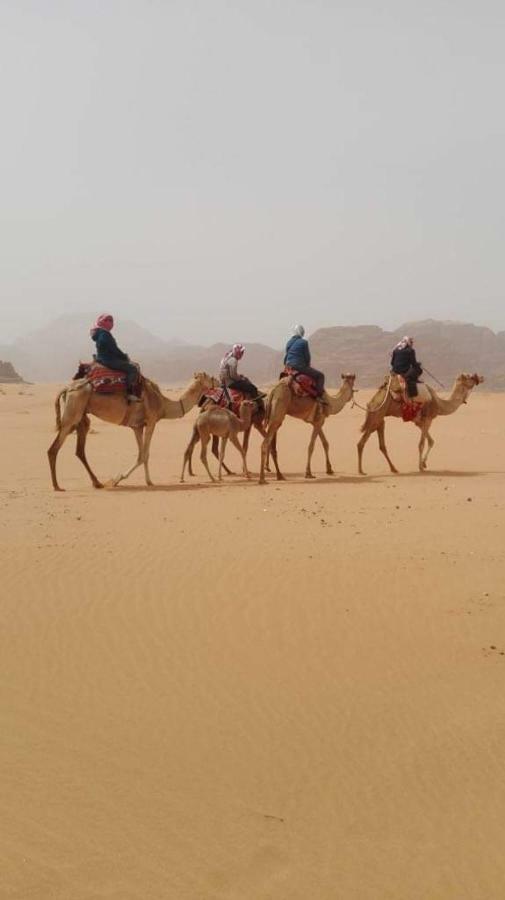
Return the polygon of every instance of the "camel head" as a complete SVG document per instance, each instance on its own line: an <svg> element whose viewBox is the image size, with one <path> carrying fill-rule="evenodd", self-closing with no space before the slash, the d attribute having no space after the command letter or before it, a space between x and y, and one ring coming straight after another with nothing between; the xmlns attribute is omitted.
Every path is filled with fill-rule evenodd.
<svg viewBox="0 0 505 900"><path fill-rule="evenodd" d="M246 423L247 428L249 426L256 407L255 401L245 399L240 403L239 412L239 417L242 423Z"/></svg>
<svg viewBox="0 0 505 900"><path fill-rule="evenodd" d="M341 376L342 381L348 385L351 389L352 390L354 390L354 385L356 377L356 375L354 374L346 373L342 373Z"/></svg>
<svg viewBox="0 0 505 900"><path fill-rule="evenodd" d="M479 375L476 373L463 373L458 376L457 381L459 384L467 390L470 391L476 386L484 381L484 377Z"/></svg>
<svg viewBox="0 0 505 900"><path fill-rule="evenodd" d="M219 384L218 380L204 372L194 372L194 381L198 383L203 391L209 389L217 388Z"/></svg>

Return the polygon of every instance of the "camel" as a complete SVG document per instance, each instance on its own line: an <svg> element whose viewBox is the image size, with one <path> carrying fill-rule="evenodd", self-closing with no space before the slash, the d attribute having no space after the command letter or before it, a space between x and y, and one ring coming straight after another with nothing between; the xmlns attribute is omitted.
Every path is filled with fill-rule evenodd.
<svg viewBox="0 0 505 900"><path fill-rule="evenodd" d="M219 453L219 461L218 480L222 482L222 471L225 448L229 438L242 456L244 476L249 479L249 474L246 461L246 453L239 441L237 436L239 432L250 428L255 402L245 399L240 405L239 416L227 409L213 405L201 412L195 424L201 443L201 459L210 478L214 482L214 478L210 471L207 460L207 446L211 436L221 438ZM188 458L188 451L186 450L183 461L183 466L180 481L183 482L185 469Z"/></svg>
<svg viewBox="0 0 505 900"><path fill-rule="evenodd" d="M264 427L265 407L262 399L253 401L254 406L252 414L251 424L244 429L243 449L246 456L247 456L251 430L253 425L264 439L266 435ZM194 477L194 472L192 466L192 456L194 448L200 439L198 429L195 423L190 441L185 452L184 458L188 466L188 474ZM212 453L219 461L219 437L216 435L212 435ZM217 406L215 401L209 397L203 402L202 410L206 410ZM228 475L234 474L222 460L222 466ZM277 458L276 452L272 452L275 465ZM267 471L270 471L268 464Z"/></svg>
<svg viewBox="0 0 505 900"><path fill-rule="evenodd" d="M314 478L311 469L311 459L317 436L321 440L325 453L327 474L334 474L329 457L329 443L323 431L323 425L327 417L339 413L353 396L355 378L355 374L341 374L343 384L336 395L332 396L325 392L324 403L310 397L297 397L290 388L290 378L282 378L272 389L267 400L266 423L266 435L261 446L261 465L259 479L259 484L266 484L265 471L270 449L275 463L277 480L285 480L278 467L276 451L276 439L277 433L286 415L300 419L312 425L312 434L309 442L305 478Z"/></svg>
<svg viewBox="0 0 505 900"><path fill-rule="evenodd" d="M55 401L57 436L49 448L48 453L53 488L57 491L62 490L57 482L56 469L57 455L67 436L73 431L77 432L76 454L85 467L95 488L104 487L89 466L85 453L86 438L90 427L89 413L107 422L132 428L138 445L137 461L128 471L115 477L112 481L114 486L129 477L136 468L144 464L146 485L152 486L149 470L149 456L151 440L157 423L162 419L182 418L198 401L205 391L218 385L216 379L204 373L195 373L194 379L178 400L172 400L165 397L153 381L145 378L141 403L128 405L124 394L102 394L94 392L87 379L79 379L60 391ZM62 412L61 405L62 399L65 405Z"/></svg>
<svg viewBox="0 0 505 900"><path fill-rule="evenodd" d="M434 443L429 431L434 418L452 414L466 401L472 389L484 380L482 375L463 373L456 378L450 397L446 399L439 397L433 388L424 385L431 397L423 406L413 422L422 431L418 447L419 451L419 469L422 473L427 467L427 460ZM403 388L395 375L387 376L381 387L367 405L367 416L361 429L363 435L357 445L358 453L358 469L360 474L365 474L362 467L362 457L365 444L373 432L377 431L379 446L389 465L391 472L398 473L388 454L385 442L385 418L389 416L402 417L402 396ZM429 447L424 455L424 449L427 441Z"/></svg>

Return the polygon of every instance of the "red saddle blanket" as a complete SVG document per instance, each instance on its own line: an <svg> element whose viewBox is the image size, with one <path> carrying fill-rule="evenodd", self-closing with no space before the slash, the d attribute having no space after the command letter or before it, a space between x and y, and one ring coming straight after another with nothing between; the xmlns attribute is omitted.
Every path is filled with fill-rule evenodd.
<svg viewBox="0 0 505 900"><path fill-rule="evenodd" d="M422 404L414 401L408 401L402 398L401 405L401 410L402 418L404 422L410 422L415 420L422 409Z"/></svg>
<svg viewBox="0 0 505 900"><path fill-rule="evenodd" d="M93 362L91 363L80 363L73 380L86 378L91 385L94 392L107 394L126 393L126 374L122 372L110 369L98 363ZM142 381L142 377L139 372L136 383L132 390L135 395L140 396Z"/></svg>
<svg viewBox="0 0 505 900"><path fill-rule="evenodd" d="M318 394L314 380L311 376L301 373L291 367L286 366L284 372L281 377L290 376L290 387L292 391L296 396L303 397L317 398Z"/></svg>
<svg viewBox="0 0 505 900"><path fill-rule="evenodd" d="M219 387L206 391L203 400L208 399L212 400L217 406L230 409L235 415L239 416L240 406L245 398L245 394L232 388Z"/></svg>

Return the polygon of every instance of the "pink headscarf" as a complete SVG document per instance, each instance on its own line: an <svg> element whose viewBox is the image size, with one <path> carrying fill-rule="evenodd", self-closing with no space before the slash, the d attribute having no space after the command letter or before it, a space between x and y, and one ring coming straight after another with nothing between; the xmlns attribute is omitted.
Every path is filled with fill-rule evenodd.
<svg viewBox="0 0 505 900"><path fill-rule="evenodd" d="M90 331L92 338L98 329L103 329L107 331L111 331L114 325L114 320L112 314L102 314L98 316L94 326Z"/></svg>

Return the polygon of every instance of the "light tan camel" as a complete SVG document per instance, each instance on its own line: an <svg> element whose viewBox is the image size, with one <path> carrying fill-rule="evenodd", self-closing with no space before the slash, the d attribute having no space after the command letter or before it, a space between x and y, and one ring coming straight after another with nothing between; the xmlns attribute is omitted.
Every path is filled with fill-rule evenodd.
<svg viewBox="0 0 505 900"><path fill-rule="evenodd" d="M260 484L266 483L265 470L270 450L274 459L277 480L285 480L277 465L276 442L277 432L287 414L312 425L312 434L309 442L305 478L314 478L311 469L311 460L316 439L320 437L325 453L327 474L334 474L329 457L329 443L323 431L323 425L327 417L339 413L353 396L355 378L355 374L342 374L343 385L335 396L324 393L325 404L309 397L299 397L294 394L290 386L290 378L282 378L272 389L267 400L266 423L266 435L262 443L261 452Z"/></svg>
<svg viewBox="0 0 505 900"><path fill-rule="evenodd" d="M249 474L246 461L246 453L238 439L238 433L250 428L255 405L253 401L245 400L240 405L238 417L228 409L212 406L200 413L195 425L201 442L201 460L211 480L216 481L210 471L207 460L207 446L211 436L220 438L218 480L222 482L222 474L223 460L228 438L238 450L242 458L244 475L249 479ZM187 450L184 455L182 471L180 481L184 482L184 474L188 457Z"/></svg>
<svg viewBox="0 0 505 900"><path fill-rule="evenodd" d="M422 431L419 443L419 471L424 471L427 467L427 460L434 443L429 431L434 418L452 414L466 401L472 389L484 380L482 375L463 373L456 378L450 397L446 399L439 397L432 387L425 385L432 398L422 406L418 416L412 421ZM398 381L397 377L393 375L386 378L383 384L368 404L368 410L362 429L363 435L357 445L359 474L363 474L362 461L364 446L373 432L377 430L379 446L389 465L391 472L396 473L397 471L388 454L385 442L385 418L389 416L402 417L402 387ZM429 447L424 455L424 449L427 441Z"/></svg>
<svg viewBox="0 0 505 900"><path fill-rule="evenodd" d="M251 422L249 426L244 429L243 449L246 456L247 454L252 427L254 426L264 439L266 432L264 428L265 407L262 399L252 401L254 405ZM184 457L185 461L188 466L188 474L194 477L194 472L192 466L192 457L194 448L200 439L198 429L195 422L190 441L187 446ZM219 437L215 434L212 439L212 453L219 461ZM209 397L205 401L201 407L203 411L218 406L213 399ZM223 460L222 466L227 474L233 474ZM272 455L277 468L277 457L273 449ZM266 471L270 471L268 465Z"/></svg>
<svg viewBox="0 0 505 900"><path fill-rule="evenodd" d="M149 456L151 440L157 423L162 419L181 418L198 402L204 391L217 386L217 380L205 373L195 373L194 379L179 399L173 400L165 397L154 382L145 378L141 403L128 405L123 394L107 395L93 392L90 384L84 378L72 383L60 392L55 401L57 436L48 451L53 489L60 491L56 475L56 462L58 453L67 436L73 431L77 432L76 454L88 472L94 487L99 488L103 486L90 468L85 453L86 438L90 427L89 413L107 422L132 428L138 445L137 461L128 471L115 477L112 481L114 485L129 477L136 468L144 464L146 484L152 485L149 470ZM65 404L62 412L61 407L62 399Z"/></svg>

